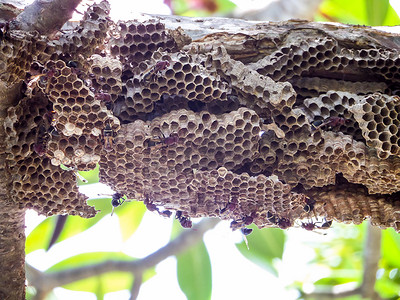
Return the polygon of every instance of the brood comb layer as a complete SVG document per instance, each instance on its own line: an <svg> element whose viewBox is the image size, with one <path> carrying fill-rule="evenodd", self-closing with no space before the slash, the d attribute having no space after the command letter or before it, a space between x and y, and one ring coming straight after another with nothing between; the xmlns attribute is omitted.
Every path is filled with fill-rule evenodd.
<svg viewBox="0 0 400 300"><path fill-rule="evenodd" d="M226 83L222 83L219 78L211 74L200 65L193 61L189 55L180 52L172 54L167 53L155 52L151 59L140 63L133 71L133 78L128 80L124 86L124 98L120 97L114 105L114 114L124 121L132 121L144 113L151 113L154 109L154 103L160 100L163 95L176 95L184 97L189 101L199 101L207 103L215 99L226 100L227 95L230 91ZM168 63L158 70L158 63Z"/></svg>
<svg viewBox="0 0 400 300"><path fill-rule="evenodd" d="M15 202L19 203L20 207L33 208L38 212L49 216L55 214L65 214L78 215L86 217L91 217L95 215L95 209L86 204L87 197L79 193L77 188L75 175L70 171L63 170L53 165L48 157L44 156L50 135L47 131L49 125L46 114L49 108L49 103L44 98L36 97L34 98L25 98L15 107L10 108L5 123L5 129L8 136L7 144L10 146L7 150L9 154L9 171L12 176L12 190L11 197ZM38 153L42 154L41 158Z"/></svg>
<svg viewBox="0 0 400 300"><path fill-rule="evenodd" d="M119 120L113 116L103 103L99 100L95 99L95 95L91 91L77 75L72 68L66 66L64 62L60 60L54 63L50 62L46 65L48 70L55 70L54 76L50 78L47 86L49 99L53 104L55 126L60 136L55 138L49 143L48 154L52 158L52 162L55 166L62 164L76 167L82 170L93 169L100 160L100 153L102 146L100 141L105 127L109 125L111 129L117 131L119 127Z"/></svg>
<svg viewBox="0 0 400 300"><path fill-rule="evenodd" d="M244 35L213 34L193 42L181 30L167 30L162 22L153 20L112 23L108 16L108 3L102 2L91 7L78 27L57 40L49 41L39 38L22 39L21 33L11 31L9 39L0 45L1 64L9 73L0 75L2 80L8 83L26 79L25 98L9 110L5 125L8 146L7 152L10 170L14 180L12 198L24 207L32 207L46 215L64 213L92 216L95 211L84 204L84 197L77 193L72 171L60 170L61 163L73 169L88 170L101 163L101 180L120 193L166 209L179 211L186 217L208 216L234 220L231 228L236 229L254 223L260 227L275 226L285 228L296 225L295 220L322 218L359 223L367 216L378 226L399 228L399 213L396 195L400 189L399 166L399 109L398 100L399 58L396 50L373 49L368 43L357 43L357 49L348 48L350 36L341 38L335 30L323 35L322 30L298 30L296 21L287 28L277 25L278 31L255 26ZM235 43L243 48L255 46L242 57L237 51L231 56ZM343 193L343 186L349 187L349 193Z"/></svg>
<svg viewBox="0 0 400 300"><path fill-rule="evenodd" d="M395 231L400 231L400 199L398 193L391 196L385 195L369 195L367 191L360 185L344 183L337 186L332 186L324 188L315 188L306 192L307 195L318 201L316 202L325 204L317 207L318 214L325 214L340 222L348 223L361 224L366 218L370 218L373 225L383 228L394 227Z"/></svg>
<svg viewBox="0 0 400 300"><path fill-rule="evenodd" d="M377 149L377 155L383 160L391 155L400 155L400 132L399 128L400 124L400 98L397 96L389 96L382 94L375 93L375 94L366 96L355 105L350 108L350 111L354 113L354 117L360 125L363 137L364 137L368 146Z"/></svg>

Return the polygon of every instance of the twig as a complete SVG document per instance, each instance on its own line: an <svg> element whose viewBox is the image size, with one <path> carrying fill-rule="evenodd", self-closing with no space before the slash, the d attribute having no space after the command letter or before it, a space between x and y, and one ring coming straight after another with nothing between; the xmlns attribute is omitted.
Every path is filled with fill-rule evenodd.
<svg viewBox="0 0 400 300"><path fill-rule="evenodd" d="M364 248L364 254L363 275L363 279L361 285L355 289L338 293L330 292L326 292L305 294L304 298L328 299L332 299L346 297L359 294L364 298L369 299L377 300L381 298L375 290L376 275L378 268L378 264L380 259L381 237L381 229L377 227L372 225L368 221L367 229L367 233Z"/></svg>
<svg viewBox="0 0 400 300"><path fill-rule="evenodd" d="M367 231L367 235L364 248L364 262L363 279L361 287L361 294L363 298L374 299L375 291L374 289L376 280L376 275L378 268L378 264L380 259L381 239L381 229L375 226L372 226L370 222L368 222Z"/></svg>
<svg viewBox="0 0 400 300"><path fill-rule="evenodd" d="M215 227L220 219L205 219L194 226L193 229L184 231L176 238L160 249L144 258L139 260L129 261L124 261L110 260L97 264L57 272L51 273L42 273L31 266L27 264L27 278L30 284L38 290L50 292L53 288L90 277L113 271L117 271L130 272L134 274L142 273L146 270L156 265L170 256L178 254L185 251L192 246L201 240L205 232Z"/></svg>
<svg viewBox="0 0 400 300"><path fill-rule="evenodd" d="M348 297L353 295L357 295L361 293L361 289L359 286L358 288L346 291L336 293L332 292L317 292L303 295L307 300L308 298L313 299L325 300L332 299L343 298Z"/></svg>
<svg viewBox="0 0 400 300"><path fill-rule="evenodd" d="M73 13L81 0L53 0L49 1L37 0L25 8L24 11L17 16L16 20L12 22L11 27L13 29L18 29L28 31L33 31L35 30L44 35L50 35L58 30L71 18Z"/></svg>
<svg viewBox="0 0 400 300"><path fill-rule="evenodd" d="M138 296L142 283L143 279L143 275L140 271L139 273L134 274L134 282L131 289L131 293L130 300L136 300Z"/></svg>

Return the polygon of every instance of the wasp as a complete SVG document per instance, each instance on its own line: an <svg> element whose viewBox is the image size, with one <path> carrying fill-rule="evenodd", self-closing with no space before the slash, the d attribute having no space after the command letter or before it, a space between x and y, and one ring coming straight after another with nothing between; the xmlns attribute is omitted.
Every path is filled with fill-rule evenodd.
<svg viewBox="0 0 400 300"><path fill-rule="evenodd" d="M220 209L219 213L222 214L226 211L228 210L229 211L233 211L235 210L237 206L236 203L230 202L228 202L228 203L224 208Z"/></svg>
<svg viewBox="0 0 400 300"><path fill-rule="evenodd" d="M111 199L112 209L111 216L113 215L114 211L115 208L121 205L125 202L124 195L120 193L117 192L112 195L112 201Z"/></svg>
<svg viewBox="0 0 400 300"><path fill-rule="evenodd" d="M33 146L33 150L40 156L46 155L45 154L47 150L47 145L49 138L49 134L46 128L43 124L39 124L36 136L36 142Z"/></svg>
<svg viewBox="0 0 400 300"><path fill-rule="evenodd" d="M305 223L302 222L300 226L305 229L309 231L313 231L315 229L328 229L331 227L332 223L332 221L327 221L326 218L324 222L316 221L314 222L311 220ZM322 225L317 225L320 224Z"/></svg>
<svg viewBox="0 0 400 300"><path fill-rule="evenodd" d="M240 230L243 236L247 249L249 250L249 248L248 241L246 236L252 233L253 229L244 227L244 225L250 225L253 220L252 216L251 218L251 222L250 223L250 219L245 219L248 217L246 217L241 220L242 221L232 221L230 225L230 227L233 231L240 228Z"/></svg>
<svg viewBox="0 0 400 300"><path fill-rule="evenodd" d="M179 137L177 133L172 133L170 136L161 138L162 137L156 137L148 139L147 140L147 147L154 149L159 149L165 147L169 147L167 146L175 144L179 141Z"/></svg>
<svg viewBox="0 0 400 300"><path fill-rule="evenodd" d="M269 211L267 212L267 216L266 216L269 221L274 224L276 224L278 219L276 216Z"/></svg>
<svg viewBox="0 0 400 300"><path fill-rule="evenodd" d="M283 218L278 218L276 225L277 225L282 229L286 229L292 226L292 222L287 218L281 217Z"/></svg>
<svg viewBox="0 0 400 300"><path fill-rule="evenodd" d="M249 244L246 236L252 233L253 229L244 227L242 229L241 227L241 232L247 248L249 251Z"/></svg>
<svg viewBox="0 0 400 300"><path fill-rule="evenodd" d="M114 139L114 132L109 124L107 124L103 131L103 138L104 148L106 151L110 151L113 149Z"/></svg>
<svg viewBox="0 0 400 300"><path fill-rule="evenodd" d="M183 228L191 228L192 226L192 222L189 217L184 217L182 211L177 211L175 215L175 218L179 220L180 223Z"/></svg>
<svg viewBox="0 0 400 300"><path fill-rule="evenodd" d="M253 229L244 227L242 228L241 229L241 233L246 236L252 233Z"/></svg>
<svg viewBox="0 0 400 300"><path fill-rule="evenodd" d="M322 120L318 120L314 121L311 125L312 126L311 130L314 131L318 130L325 126L332 128L338 127L344 125L348 120L342 117L334 116L336 117L330 117L327 119L323 121Z"/></svg>
<svg viewBox="0 0 400 300"><path fill-rule="evenodd" d="M154 76L159 72L165 69L169 66L170 66L170 62L168 61L159 61L153 66L145 71L145 73L142 79L142 80L146 85L150 83L150 82L154 80Z"/></svg>
<svg viewBox="0 0 400 300"><path fill-rule="evenodd" d="M104 103L107 108L107 109L111 110L112 106L112 99L110 94L100 91L100 92L95 94L95 99L104 102Z"/></svg>
<svg viewBox="0 0 400 300"><path fill-rule="evenodd" d="M50 69L44 73L34 75L29 77L26 87L26 92L27 96L31 97L34 89L38 86L44 89L46 95L47 94L48 94L50 86L50 79L54 76L56 72L54 69Z"/></svg>
<svg viewBox="0 0 400 300"><path fill-rule="evenodd" d="M10 30L9 22L1 22L0 25L0 45L3 39L4 41L7 38L9 30Z"/></svg>
<svg viewBox="0 0 400 300"><path fill-rule="evenodd" d="M306 198L305 201L306 204L304 205L303 210L308 213L314 210L314 206L316 203L316 201L315 200L310 198Z"/></svg>
<svg viewBox="0 0 400 300"><path fill-rule="evenodd" d="M36 138L36 142L33 146L33 150L40 156L46 155L45 154L47 150L47 145L49 140L51 136L57 136L59 135L55 127L55 121L54 114L55 116L55 111L48 111L43 115L43 119L40 122L37 128Z"/></svg>
<svg viewBox="0 0 400 300"><path fill-rule="evenodd" d="M37 74L39 75L34 75L30 77L28 82L26 86L26 95L30 97L32 96L34 88L38 86L38 85L42 85L43 86L46 82L47 84L46 74Z"/></svg>
<svg viewBox="0 0 400 300"><path fill-rule="evenodd" d="M289 218L282 217L282 218L279 217L273 214L269 211L267 213L267 217L268 221L278 226L278 227L282 229L286 229L292 226L292 223Z"/></svg>
<svg viewBox="0 0 400 300"><path fill-rule="evenodd" d="M56 126L56 121L55 116L56 112L54 110L52 111L45 112L44 119L47 125L48 129L47 128L48 133L54 136L59 136L59 134L55 126Z"/></svg>
<svg viewBox="0 0 400 300"><path fill-rule="evenodd" d="M169 218L172 214L173 213L169 210L160 211L160 209L152 202L150 200L148 196L146 196L144 202L144 203L149 211L154 211L158 212L158 214L164 217L165 217Z"/></svg>
<svg viewBox="0 0 400 300"><path fill-rule="evenodd" d="M172 212L168 210L163 210L165 211L158 211L160 215L165 217L167 218L171 217L172 213Z"/></svg>
<svg viewBox="0 0 400 300"><path fill-rule="evenodd" d="M332 220L328 221L326 219L319 228L322 229L327 229L331 227L332 225Z"/></svg>
<svg viewBox="0 0 400 300"><path fill-rule="evenodd" d="M301 226L301 227L309 231L313 231L317 226L316 223L315 223L311 221L309 222L303 223L302 221Z"/></svg>
<svg viewBox="0 0 400 300"><path fill-rule="evenodd" d="M158 211L158 209L156 205L150 201L149 197L146 194L145 198L144 203L145 204L147 209L150 211Z"/></svg>

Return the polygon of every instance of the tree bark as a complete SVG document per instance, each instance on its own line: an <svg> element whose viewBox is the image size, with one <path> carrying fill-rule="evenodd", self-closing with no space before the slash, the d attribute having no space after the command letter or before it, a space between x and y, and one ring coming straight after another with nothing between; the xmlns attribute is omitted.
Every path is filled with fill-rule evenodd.
<svg viewBox="0 0 400 300"><path fill-rule="evenodd" d="M7 183L4 179L9 177L6 170L4 155L0 159L0 176L2 179L0 182L0 299L8 299L12 300L17 299L25 299L25 239L25 228L24 224L25 210L18 207L18 205L10 200L9 191Z"/></svg>
<svg viewBox="0 0 400 300"><path fill-rule="evenodd" d="M23 12L19 15L13 23L15 29L18 29L26 31L31 31L35 30L44 35L49 35L60 29L66 21L67 22L71 17L75 9L82 0L50 0L42 1L36 0L35 2L25 8Z"/></svg>
<svg viewBox="0 0 400 300"><path fill-rule="evenodd" d="M7 114L7 109L15 105L20 100L21 86L21 82L9 84L1 81L0 86L0 194L0 299L4 300L25 299L25 208L20 208L19 204L11 200L10 190L11 186L10 177L8 170L5 149L9 146L4 144L6 139L4 128L4 121ZM37 30L44 35L53 33L61 28L64 23L71 17L74 10L81 0L71 0L67 1L37 1L28 7L21 13L13 6L2 4L1 9L15 9L9 14L3 16L5 21L11 21L10 27L14 29L18 28L27 31ZM0 43L5 43L8 33L6 29L2 33ZM9 19L16 16L16 20ZM4 74L4 68L0 71Z"/></svg>

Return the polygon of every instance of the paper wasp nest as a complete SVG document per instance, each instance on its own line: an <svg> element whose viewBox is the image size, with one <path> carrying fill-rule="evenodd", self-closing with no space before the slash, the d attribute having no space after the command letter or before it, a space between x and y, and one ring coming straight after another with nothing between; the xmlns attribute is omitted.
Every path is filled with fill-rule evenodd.
<svg viewBox="0 0 400 300"><path fill-rule="evenodd" d="M22 96L17 105L9 109L5 123L10 171L13 177L12 199L24 207L32 207L46 215L69 213L91 218L95 213L95 209L86 205L85 197L77 192L73 170L90 170L100 163L100 181L109 185L117 192L150 205L179 212L185 217L216 217L233 220L233 229L254 223L260 227L277 226L283 228L294 226L296 220L319 218L359 224L367 217L376 225L400 230L400 143L399 52L388 47L375 48L366 43L358 43L355 50L346 39L356 41L360 35L356 29L349 35L345 27L336 30L328 26L298 22L258 25L248 24L240 29L241 34L218 32L193 41L181 29L169 30L161 20L135 21L113 23L108 17L108 2L91 6L78 27L55 40L48 41L39 36L12 31L0 45L0 61L7 71L0 79L10 84L25 81L21 88ZM60 164L67 166L70 170L61 170Z"/></svg>

